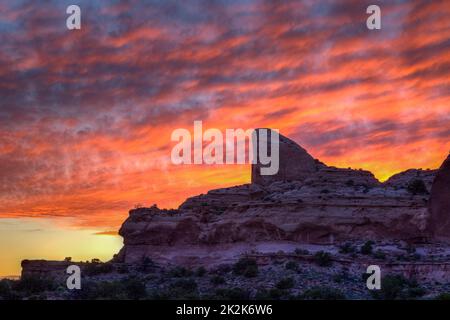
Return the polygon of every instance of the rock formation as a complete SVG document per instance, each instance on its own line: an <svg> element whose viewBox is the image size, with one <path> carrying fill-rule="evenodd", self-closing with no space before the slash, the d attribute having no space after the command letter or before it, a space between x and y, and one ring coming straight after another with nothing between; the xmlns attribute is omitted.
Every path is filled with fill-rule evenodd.
<svg viewBox="0 0 450 320"><path fill-rule="evenodd" d="M439 171L432 188L431 204L428 209L429 193L436 171L430 170L409 170L394 176L385 183L380 183L369 171L336 168L328 166L315 159L293 141L280 135L280 172L273 176L260 176L258 164L252 166L252 183L234 187L212 190L206 194L189 198L175 210L161 210L156 207L133 209L118 233L124 238L124 246L115 259L120 262L134 263L145 257L161 262L213 264L226 261L246 252L254 250L275 252L284 246L294 246L299 243L327 244L351 240L404 240L410 242L418 242L447 235L450 228L449 220L450 196L450 159L446 161ZM418 180L420 188L413 188Z"/></svg>
<svg viewBox="0 0 450 320"><path fill-rule="evenodd" d="M260 172L262 165L258 163L252 165L252 175L251 180L253 184L268 185L276 181L302 181L324 167L324 165L310 155L301 147L293 141L279 134L279 170L277 174L273 175L261 175ZM270 138L268 141L268 148L270 151ZM257 134L259 132L257 128L256 130Z"/></svg>
<svg viewBox="0 0 450 320"><path fill-rule="evenodd" d="M438 171L432 187L429 207L430 215L429 229L435 238L440 239L450 239L450 155L449 155Z"/></svg>

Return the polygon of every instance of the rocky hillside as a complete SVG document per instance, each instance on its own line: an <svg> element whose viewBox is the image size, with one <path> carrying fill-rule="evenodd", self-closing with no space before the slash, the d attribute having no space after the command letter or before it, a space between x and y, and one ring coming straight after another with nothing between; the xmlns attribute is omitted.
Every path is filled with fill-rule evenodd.
<svg viewBox="0 0 450 320"><path fill-rule="evenodd" d="M394 176L385 183L381 183L368 171L330 167L315 159L293 141L280 135L280 170L276 176L262 176L259 172L261 165L252 165L252 183L213 191L187 199L177 210L162 210L156 207L133 209L118 233L124 238L124 246L116 258L117 262L134 263L146 256L156 262L195 265L213 265L235 260L240 256L251 251L266 252L276 252L282 248L289 251L299 244L332 244L355 240L401 240L411 243L450 240L450 156L439 170L408 170Z"/></svg>

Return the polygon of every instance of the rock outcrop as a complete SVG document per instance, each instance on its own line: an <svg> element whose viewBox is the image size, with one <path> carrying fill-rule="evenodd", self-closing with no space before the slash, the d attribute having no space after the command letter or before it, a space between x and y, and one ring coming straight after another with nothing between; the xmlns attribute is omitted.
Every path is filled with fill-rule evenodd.
<svg viewBox="0 0 450 320"><path fill-rule="evenodd" d="M429 207L430 215L429 229L435 238L443 240L450 240L450 155L449 155L438 171L432 187Z"/></svg>
<svg viewBox="0 0 450 320"><path fill-rule="evenodd" d="M428 210L429 194L436 170L409 170L393 177L385 183L381 183L369 171L336 168L328 166L315 159L293 141L280 135L280 172L273 176L260 176L258 164L252 166L252 183L223 189L211 190L206 194L189 198L175 210L162 210L156 207L131 210L128 218L118 232L124 239L124 246L117 256L116 261L132 263L147 257L160 262L213 264L223 262L256 248L276 251L283 246L294 246L299 243L328 244L351 240L403 240L409 242L419 242L448 234L449 195L450 161L446 161L438 173L432 189L431 205ZM418 180L423 181L424 188L409 188ZM446 222L440 224L440 219Z"/></svg>
<svg viewBox="0 0 450 320"><path fill-rule="evenodd" d="M252 166L251 181L253 184L268 185L276 181L302 181L316 172L321 168L325 167L325 165L314 159L308 152L293 141L286 137L279 135L279 139L278 143L279 147L279 169L277 174L273 175L262 175L260 171L263 166L258 162ZM256 128L258 147L260 143L259 138L259 129ZM267 138L268 150L270 150L271 144L271 140Z"/></svg>

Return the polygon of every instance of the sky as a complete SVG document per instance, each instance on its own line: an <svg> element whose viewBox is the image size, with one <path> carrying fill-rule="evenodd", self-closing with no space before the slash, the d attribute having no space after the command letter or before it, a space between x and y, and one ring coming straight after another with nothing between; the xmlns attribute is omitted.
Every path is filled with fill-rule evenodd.
<svg viewBox="0 0 450 320"><path fill-rule="evenodd" d="M137 205L177 208L185 198L216 188L248 183L250 179L249 165L172 165L170 157L172 147L171 134L178 127L193 131L193 121L202 120L204 128L275 128L298 143L314 156L329 165L371 170L380 181L409 168L438 168L450 149L450 7L447 1L288 0L284 1L238 0L138 1L0 1L0 275L20 274L20 260L27 258L61 259L70 256L74 259L100 258L105 261L120 249L123 240L115 234L131 208ZM81 30L66 30L66 7L75 3L81 7ZM368 30L366 9L372 3L381 7L381 30Z"/></svg>

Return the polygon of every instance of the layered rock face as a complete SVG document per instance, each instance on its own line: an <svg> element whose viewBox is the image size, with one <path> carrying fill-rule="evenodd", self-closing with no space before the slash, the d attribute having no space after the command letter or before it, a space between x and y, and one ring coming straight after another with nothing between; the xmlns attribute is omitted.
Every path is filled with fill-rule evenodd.
<svg viewBox="0 0 450 320"><path fill-rule="evenodd" d="M214 264L256 249L276 252L280 247L303 243L326 244L350 240L404 240L410 242L418 242L431 239L436 235L446 235L450 229L448 224L437 225L439 218L448 216L450 192L449 187L448 160L439 171L432 192L431 209L428 211L429 193L436 171L430 170L409 170L393 177L385 183L380 183L369 171L336 168L327 166L311 157L307 152L292 141L280 135L280 172L274 176L262 176L258 173L259 164L252 167L252 183L244 185L210 191L206 194L188 198L177 210L161 210L155 207L131 210L130 215L118 232L124 239L124 247L117 256L116 261L134 263L146 256L160 262ZM423 181L422 188L410 189L415 181Z"/></svg>
<svg viewBox="0 0 450 320"><path fill-rule="evenodd" d="M432 232L435 238L450 240L450 154L440 168L433 183L430 201L430 221L429 226L430 232Z"/></svg>

